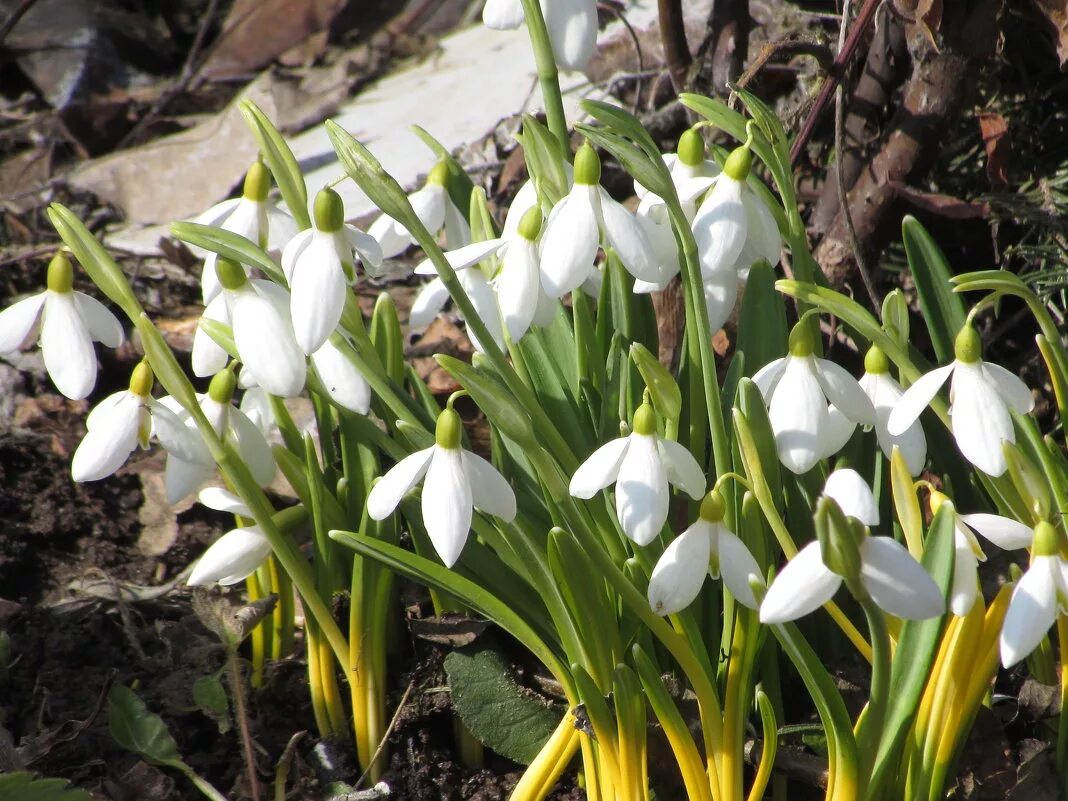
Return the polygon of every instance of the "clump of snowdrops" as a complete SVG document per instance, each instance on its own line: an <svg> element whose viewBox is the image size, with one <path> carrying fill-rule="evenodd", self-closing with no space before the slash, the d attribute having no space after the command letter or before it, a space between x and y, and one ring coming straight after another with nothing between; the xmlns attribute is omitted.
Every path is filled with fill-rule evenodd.
<svg viewBox="0 0 1068 801"><path fill-rule="evenodd" d="M347 224L341 197L329 186L311 198L286 142L251 102L242 107L263 157L249 169L242 196L172 229L175 236L204 253L204 311L193 343L191 380L145 312L119 267L70 210L54 203L48 214L67 247L47 266L46 289L0 313L0 352L14 351L38 329L46 368L65 396L84 399L96 383L94 341L116 348L126 327L101 302L74 290L71 254L125 317L145 354L125 389L96 404L71 467L75 481L102 480L153 439L167 451L166 488L176 503L219 475L224 486L201 490L200 502L235 515L235 527L200 556L189 584L245 584L252 600L275 592L283 600L253 636L254 685L266 661L290 653L294 634L294 589L302 608L313 711L322 737L353 737L360 765L378 777L388 713L387 632L400 619L392 584L398 574L429 586L437 609L483 615L528 649L561 687L567 707L511 796L542 799L575 761L590 799L649 799L649 712L667 741L687 798L723 801L785 795L772 779L781 728L796 721L781 688L799 677L811 699L825 744L827 800L942 798L980 705L989 704L995 673L1025 660L1032 676L1068 688L1068 531L1068 478L1063 423L1068 396L1068 358L1062 337L1039 299L1016 276L995 270L953 274L919 223L907 219L902 232L933 353L910 345L911 311L899 290L873 310L827 288L810 253L797 207L783 126L757 96L738 90L744 114L706 97L683 95L682 102L703 119L665 155L631 114L589 101L574 153L555 80L554 43L570 68L587 58L588 11L566 18L526 1L487 3L487 23L507 28L527 16L549 123L526 117L520 136L530 176L501 220L448 153L420 131L440 159L421 188L407 195L361 143L330 121L326 127L345 172L383 212L366 232ZM461 388L442 408L405 361L398 313L387 293L365 320L350 289L414 244L426 255L414 272L430 277L412 306L410 325L424 326L451 301L477 350L473 363L437 357ZM1022 300L1032 314L1057 413L1044 433L1033 417L1033 393L1016 375L984 359L981 325L1007 296ZM650 293L680 282L686 318L677 359L662 365ZM871 666L866 707L854 721L824 663L846 652ZM632 175L640 204L632 214L599 185L604 154ZM991 595L981 592L979 573L990 549L1006 549L1023 568ZM466 393L489 421L491 452L474 453L454 402ZM825 357L820 321L834 316L857 355L844 364ZM728 361L714 355L711 335L736 313L736 350ZM262 490L280 470L299 502L277 510ZM1049 734L1062 776L1068 775L1068 715ZM316 426L298 429L284 400L308 396ZM755 769L745 768L745 740L754 733L760 745ZM733 139L732 150L705 145L713 128ZM348 596L348 620L336 620L331 601ZM273 180L288 212L271 202ZM678 686L697 703L680 706Z"/></svg>

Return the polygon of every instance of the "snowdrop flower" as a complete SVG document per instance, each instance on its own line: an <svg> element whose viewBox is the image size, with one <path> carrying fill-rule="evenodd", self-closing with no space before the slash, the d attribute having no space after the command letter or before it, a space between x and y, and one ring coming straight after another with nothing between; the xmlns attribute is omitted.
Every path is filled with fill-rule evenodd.
<svg viewBox="0 0 1068 801"><path fill-rule="evenodd" d="M350 287L356 280L353 250L372 274L376 274L382 261L382 250L375 238L344 222L344 206L340 196L330 188L325 188L317 195L314 206L313 227L300 233L289 242L282 254L282 267L290 286L290 307L296 341L308 356L319 349L338 325Z"/></svg>
<svg viewBox="0 0 1068 801"><path fill-rule="evenodd" d="M1059 614L1068 614L1068 563L1060 556L1060 536L1055 528L1044 520L1035 526L1030 567L1018 582L1013 592L1000 635L1001 663L1007 668L1013 666L1034 651Z"/></svg>
<svg viewBox="0 0 1068 801"><path fill-rule="evenodd" d="M584 143L575 156L574 184L568 194L555 205L550 214L542 237L541 254L542 282L548 295L556 299L582 285L588 278L601 241L616 252L625 268L637 278L652 282L660 281L660 272L653 246L643 228L629 212L600 186L600 160L589 143Z"/></svg>
<svg viewBox="0 0 1068 801"><path fill-rule="evenodd" d="M276 466L272 452L262 432L241 410L232 406L231 402L236 380L231 370L227 369L213 376L207 395L198 396L198 403L215 432L233 447L251 472L253 479L261 486L266 486L275 478ZM183 424L194 434L197 444L192 454L181 452L169 452L164 477L168 502L175 504L182 500L214 474L215 464L189 412L181 407L173 398L162 398L160 403L175 411Z"/></svg>
<svg viewBox="0 0 1068 801"><path fill-rule="evenodd" d="M297 225L289 214L267 203L270 181L269 173L263 162L257 161L250 168L246 174L241 197L227 200L212 207L194 219L195 223L217 227L225 231L240 235L260 247L278 251L297 234ZM217 296L221 289L216 272L217 253L206 252L201 278L203 301L206 306Z"/></svg>
<svg viewBox="0 0 1068 801"><path fill-rule="evenodd" d="M706 479L700 466L688 450L679 443L661 438L657 433L655 412L650 402L646 401L635 411L631 435L613 440L597 449L576 471L570 482L570 495L587 500L615 481L616 487L615 497L617 516L625 534L638 545L648 545L660 532L667 518L669 502L669 482L683 490L694 500L699 500L705 493Z"/></svg>
<svg viewBox="0 0 1068 801"><path fill-rule="evenodd" d="M452 567L460 556L471 526L473 508L511 522L516 514L516 498L510 486L502 475L485 459L461 448L462 421L452 406L451 401L438 417L434 445L405 457L374 485L367 499L367 512L372 519L383 520L394 511L405 494L425 477L421 501L423 522L439 556L447 567Z"/></svg>
<svg viewBox="0 0 1068 801"><path fill-rule="evenodd" d="M0 354L13 353L25 341L40 318L39 340L46 370L60 392L74 401L87 397L94 387L97 373L97 359L92 344L94 340L114 349L123 342L123 331L118 319L99 301L83 293L73 290L73 269L65 254L57 253L49 264L45 291L19 301L0 313Z"/></svg>
<svg viewBox="0 0 1068 801"><path fill-rule="evenodd" d="M954 526L954 564L949 609L956 616L963 617L970 611L978 595L978 563L987 559L973 532L977 532L986 539L1004 549L1013 550L1031 546L1033 532L1031 528L1017 521L997 515L982 513L960 515L955 513ZM949 500L944 494L932 489L930 496L930 505L933 514Z"/></svg>
<svg viewBox="0 0 1068 801"><path fill-rule="evenodd" d="M518 342L532 324L545 325L551 323L556 311L556 303L543 291L537 242L542 223L541 209L535 204L524 213L521 222L498 238L482 241L444 254L460 279L472 302L499 345L503 347L503 331L500 318L512 341ZM415 268L416 274L436 276L415 299L409 324L416 328L427 324L443 307L449 296L430 260L425 260ZM500 259L500 267L491 283L493 300L483 284L485 276L475 265L491 257ZM484 350L473 335L472 340L478 350Z"/></svg>
<svg viewBox="0 0 1068 801"><path fill-rule="evenodd" d="M150 437L154 433L168 451L188 459L195 459L201 454L199 438L185 427L174 412L151 397L154 376L147 362L141 362L134 369L128 389L108 396L96 406L86 419L87 433L74 454L72 462L72 477L79 482L99 480L112 474L123 465L137 446L147 449Z"/></svg>
<svg viewBox="0 0 1068 801"><path fill-rule="evenodd" d="M1003 448L1003 442L1015 443L1015 435L1009 409L1025 415L1034 408L1034 400L1030 391L1020 378L999 366L981 359L982 350L978 332L967 322L955 339L955 360L952 364L938 368L923 376L907 389L889 416L886 428L891 435L899 435L910 427L934 398L943 384L952 376L950 388L950 423L955 440L962 454L976 467L993 477L1001 476L1008 467Z"/></svg>
<svg viewBox="0 0 1068 801"><path fill-rule="evenodd" d="M903 393L901 386L890 374L888 360L878 346L872 346L865 357L865 373L858 382L873 404L876 414L875 429L879 445L887 458L891 457L894 447L898 447L911 475L918 476L926 462L927 447L925 435L919 422L915 421L899 435L891 435L887 428L887 422L893 409L899 401ZM829 453L836 453L847 443L856 427L856 423L850 420L833 405L829 408L830 428L834 433L830 436Z"/></svg>
<svg viewBox="0 0 1068 801"><path fill-rule="evenodd" d="M835 552L828 557L820 540L810 543L795 555L776 578L761 603L760 618L763 623L781 623L802 617L830 601L844 580L853 582L887 613L906 619L924 619L941 614L946 606L941 592L933 580L903 546L891 537L868 535L866 526L878 523L878 512L871 490L863 479L853 470L836 470L828 478L820 505L832 502L837 504L847 519L856 522L849 532L837 532L837 541L828 544ZM825 563L826 557L836 561L836 571Z"/></svg>
<svg viewBox="0 0 1068 801"><path fill-rule="evenodd" d="M598 27L596 0L541 0L541 8L557 65L566 70L584 70L595 49ZM501 30L518 28L524 21L525 17L521 0L487 0L483 10L483 22L489 28Z"/></svg>
<svg viewBox="0 0 1068 801"><path fill-rule="evenodd" d="M456 207L449 194L449 167L445 161L439 161L430 172L423 188L411 194L408 198L418 218L431 233L437 233L444 227L449 248L458 248L469 243L471 238L470 228L461 210ZM383 213L368 229L368 234L378 240L383 258L394 258L414 243L414 239L404 225Z"/></svg>
<svg viewBox="0 0 1068 801"><path fill-rule="evenodd" d="M232 585L248 577L264 562L271 552L270 542L257 526L234 528L225 534L209 547L197 562L186 581L189 586ZM219 488L208 488L199 493L198 500L204 505L215 510L249 518L253 516L237 495Z"/></svg>
<svg viewBox="0 0 1068 801"><path fill-rule="evenodd" d="M269 281L248 278L240 265L226 259L218 259L216 267L224 291L205 307L202 317L231 326L235 345L242 362L255 379L254 383L273 395L292 398L303 390L306 377L306 358L297 343L290 318L290 298L285 290ZM225 367L229 355L199 326L194 335L192 354L193 373L198 376L213 375Z"/></svg>
<svg viewBox="0 0 1068 801"><path fill-rule="evenodd" d="M806 473L820 459L830 455L830 449L835 443L835 432L830 428L829 404L833 404L849 421L866 426L875 425L877 418L872 402L852 376L840 366L828 360L817 358L813 353L813 344L806 320L802 320L791 330L788 356L773 361L758 371L753 378L769 408L769 417L774 434L779 457L783 465L796 474Z"/></svg>
<svg viewBox="0 0 1068 801"><path fill-rule="evenodd" d="M762 199L746 185L753 157L748 146L744 145L731 153L710 192L706 195L693 220L693 229L703 274L707 279L721 271L732 271L744 282L752 264L761 258L774 265L779 261L782 242L775 219Z"/></svg>
<svg viewBox="0 0 1068 801"><path fill-rule="evenodd" d="M708 572L717 580L722 572L724 583L738 602L755 610L759 606L750 584L751 579L763 582L761 571L750 551L740 539L726 528L723 522L725 504L719 492L713 489L702 502L698 519L667 547L654 568L650 578L648 596L651 609L659 615L675 614L689 606L697 597Z"/></svg>
<svg viewBox="0 0 1068 801"><path fill-rule="evenodd" d="M706 157L704 140L697 128L690 128L681 135L675 154L663 154L663 159L680 199L683 210L688 220L692 222L697 210L696 199L715 183L722 170L715 161ZM659 222L667 222L666 208L663 200L635 180L634 187L636 196L642 201L650 200L647 207L651 216Z"/></svg>
<svg viewBox="0 0 1068 801"><path fill-rule="evenodd" d="M331 400L341 407L359 414L366 415L369 411L371 399L371 389L366 379L346 353L352 347L342 335L336 333L326 340L320 348L311 354L311 363L323 387Z"/></svg>

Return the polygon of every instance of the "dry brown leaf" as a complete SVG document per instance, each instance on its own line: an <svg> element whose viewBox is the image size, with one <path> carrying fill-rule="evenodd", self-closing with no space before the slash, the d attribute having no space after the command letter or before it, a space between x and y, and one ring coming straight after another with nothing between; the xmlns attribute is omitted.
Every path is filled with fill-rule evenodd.
<svg viewBox="0 0 1068 801"><path fill-rule="evenodd" d="M993 112L981 112L978 117L981 134L987 158L986 167L986 173L991 186L996 188L1006 186L1008 182L1008 171L1007 164L1010 148L1007 122L1001 115Z"/></svg>
<svg viewBox="0 0 1068 801"><path fill-rule="evenodd" d="M1068 64L1068 2L1064 0L1034 0L1035 4L1049 24L1054 38L1061 69L1064 70Z"/></svg>

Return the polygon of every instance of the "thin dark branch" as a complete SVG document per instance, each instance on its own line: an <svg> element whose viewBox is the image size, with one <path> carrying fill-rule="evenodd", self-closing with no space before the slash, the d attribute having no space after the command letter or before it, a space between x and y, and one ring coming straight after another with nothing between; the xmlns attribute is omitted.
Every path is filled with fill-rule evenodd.
<svg viewBox="0 0 1068 801"><path fill-rule="evenodd" d="M847 66L851 61L865 33L883 0L866 0L843 46L837 55L830 71L821 86L812 108L792 146L790 155L791 165L796 165L800 155L811 138L816 125L830 101Z"/></svg>
<svg viewBox="0 0 1068 801"><path fill-rule="evenodd" d="M21 0L20 4L2 25L0 25L0 44L4 41L9 33L36 2L36 0Z"/></svg>
<svg viewBox="0 0 1068 801"><path fill-rule="evenodd" d="M688 71L692 62L692 58L686 36L681 0L658 0L659 28L661 41L672 84L677 94L685 90Z"/></svg>

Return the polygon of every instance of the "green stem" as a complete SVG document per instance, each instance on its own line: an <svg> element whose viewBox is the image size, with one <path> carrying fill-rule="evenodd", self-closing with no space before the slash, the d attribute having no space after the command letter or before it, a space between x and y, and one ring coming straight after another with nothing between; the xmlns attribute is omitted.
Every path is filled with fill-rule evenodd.
<svg viewBox="0 0 1068 801"><path fill-rule="evenodd" d="M872 677L868 703L857 726L857 749L860 761L859 775L863 793L863 787L871 775L874 760L877 754L877 748L888 710L891 670L891 644L885 616L863 588L858 588L853 593L859 600L868 624L872 649Z"/></svg>
<svg viewBox="0 0 1068 801"><path fill-rule="evenodd" d="M540 4L537 0L521 0L537 69L538 78L544 101L549 131L558 139L562 154L569 154L567 126L559 82L559 75L554 52Z"/></svg>

